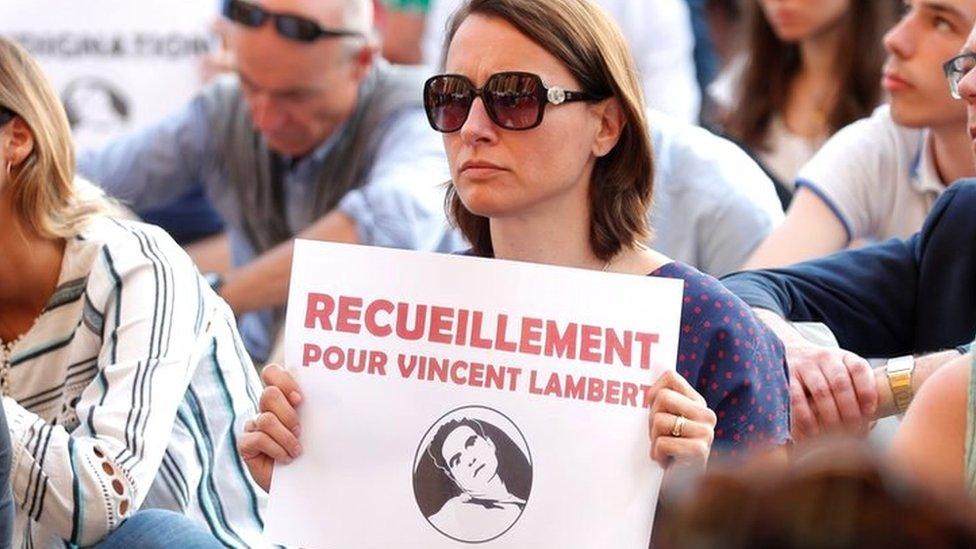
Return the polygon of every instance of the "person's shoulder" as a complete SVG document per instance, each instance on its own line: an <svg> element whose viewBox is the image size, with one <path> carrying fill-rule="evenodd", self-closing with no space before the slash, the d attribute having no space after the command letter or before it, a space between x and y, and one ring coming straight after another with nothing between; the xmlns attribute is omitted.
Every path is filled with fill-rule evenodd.
<svg viewBox="0 0 976 549"><path fill-rule="evenodd" d="M99 263L119 277L128 272L147 266L157 269L184 271L195 269L190 259L169 234L159 227L136 221L105 216L93 220L79 237L90 245L95 245L101 249L104 261Z"/></svg>
<svg viewBox="0 0 976 549"><path fill-rule="evenodd" d="M945 209L960 210L966 210L970 215L976 205L976 178L967 178L958 180L949 186L948 188L940 197L936 205L943 204ZM933 207L933 213L937 209Z"/></svg>
<svg viewBox="0 0 976 549"><path fill-rule="evenodd" d="M738 145L704 128L680 121L653 109L647 109L647 117L653 140L656 177L654 183L670 194L690 194L697 201L707 196L726 204L734 196L747 197L764 209L771 211L780 210L772 182L753 159L748 156Z"/></svg>
<svg viewBox="0 0 976 549"><path fill-rule="evenodd" d="M857 120L837 131L801 169L797 176L797 184L807 184L818 188L839 186L848 187L852 185L871 187L882 193L891 194L895 181L907 176L924 139L924 131L899 126L894 122L888 105L881 105L868 117Z"/></svg>
<svg viewBox="0 0 976 549"><path fill-rule="evenodd" d="M922 140L924 130L905 127L896 123L892 116L890 106L886 104L877 107L870 116L855 121L841 129L830 138L825 146L831 145L837 147L836 151L854 157L872 151L891 160L903 159L910 162Z"/></svg>
<svg viewBox="0 0 976 549"><path fill-rule="evenodd" d="M727 307L732 308L737 305L746 306L722 284L718 279L691 266L678 261L674 261L664 265L653 274L658 277L679 279L684 281L684 301L685 305L696 303L706 303L715 308L715 303L720 303Z"/></svg>
<svg viewBox="0 0 976 549"><path fill-rule="evenodd" d="M726 333L747 333L751 337L759 333L765 333L764 326L754 315L748 305L732 292L716 278L680 262L673 262L662 267L656 272L657 276L684 280L684 292L682 312L682 322L693 320L702 323L708 323L705 327Z"/></svg>
<svg viewBox="0 0 976 549"><path fill-rule="evenodd" d="M946 410L951 409L966 410L973 365L972 354L959 356L937 370L922 385L913 401L912 406L937 408Z"/></svg>

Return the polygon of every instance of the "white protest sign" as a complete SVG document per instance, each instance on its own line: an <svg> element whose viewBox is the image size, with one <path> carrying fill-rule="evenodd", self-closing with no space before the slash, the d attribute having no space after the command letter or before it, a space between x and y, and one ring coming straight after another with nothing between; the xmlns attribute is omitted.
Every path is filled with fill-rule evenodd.
<svg viewBox="0 0 976 549"><path fill-rule="evenodd" d="M66 106L78 150L100 147L110 139L157 121L181 106L201 87L200 65L202 56L213 48L214 40L207 29L219 13L219 0L4 0L0 5L0 34L23 45L42 67Z"/></svg>
<svg viewBox="0 0 976 549"><path fill-rule="evenodd" d="M683 281L484 259L298 240L295 249L286 326L285 364L296 375L305 396L300 412L304 454L290 465L276 466L267 521L268 540L288 545L324 548L435 547L587 547L646 548L663 471L649 457L647 391L661 373L676 363Z"/></svg>

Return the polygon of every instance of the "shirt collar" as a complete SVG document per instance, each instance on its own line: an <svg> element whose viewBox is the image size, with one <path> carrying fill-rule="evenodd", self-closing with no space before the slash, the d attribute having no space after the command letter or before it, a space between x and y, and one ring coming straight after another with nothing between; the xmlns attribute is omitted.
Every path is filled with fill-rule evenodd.
<svg viewBox="0 0 976 549"><path fill-rule="evenodd" d="M920 192L934 192L940 194L944 191L945 187L936 169L932 141L929 137L929 132L926 130L920 133L919 140L914 157L910 166L910 182L913 188Z"/></svg>

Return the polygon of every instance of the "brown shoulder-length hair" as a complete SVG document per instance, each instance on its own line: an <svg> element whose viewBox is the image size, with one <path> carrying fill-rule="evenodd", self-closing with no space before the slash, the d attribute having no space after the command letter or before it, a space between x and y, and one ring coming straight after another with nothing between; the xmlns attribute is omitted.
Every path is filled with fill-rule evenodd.
<svg viewBox="0 0 976 549"><path fill-rule="evenodd" d="M31 130L33 137L33 150L24 161L12 168L10 181L5 184L13 186L14 207L31 230L44 238L69 238L75 236L93 219L102 214L115 213L114 206L100 191L96 192L87 183L81 189L75 185L75 159L71 132L65 111L56 93L38 65L23 48L0 36L0 105L14 112Z"/></svg>
<svg viewBox="0 0 976 549"><path fill-rule="evenodd" d="M470 0L456 11L449 23L442 59L446 58L448 48L462 22L472 13L501 18L563 62L584 90L599 97L613 97L619 102L626 121L619 141L609 153L596 161L589 190L591 216L590 243L595 255L602 260L608 260L625 248L633 248L651 236L646 214L651 205L653 185L652 144L647 125L642 93L634 63L625 40L610 16L590 0ZM475 255L493 256L488 218L469 212L461 201L454 187L449 185L446 200L449 216L472 245Z"/></svg>
<svg viewBox="0 0 976 549"><path fill-rule="evenodd" d="M790 86L801 65L799 44L782 42L774 33L757 0L752 0L749 4L744 22L744 54L746 65L725 117L724 123L726 132L752 149L763 149L766 133L774 115L784 110L790 93ZM869 115L881 100L880 75L885 56L882 40L884 33L896 22L896 2L892 0L851 0L850 8L843 16L840 42L834 64L841 86L836 100L826 119L829 135L854 121Z"/></svg>

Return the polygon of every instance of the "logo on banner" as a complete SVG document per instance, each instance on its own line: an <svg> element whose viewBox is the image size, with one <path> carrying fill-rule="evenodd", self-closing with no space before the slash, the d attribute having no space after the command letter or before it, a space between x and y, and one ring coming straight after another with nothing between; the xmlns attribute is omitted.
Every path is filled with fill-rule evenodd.
<svg viewBox="0 0 976 549"><path fill-rule="evenodd" d="M504 414L484 406L466 406L449 412L437 420L425 433L418 448L414 463L413 484L415 498L422 514L437 531L453 540L471 543L487 542L504 535L518 521L528 502L532 486L533 468L528 445L520 429Z"/></svg>
<svg viewBox="0 0 976 549"><path fill-rule="evenodd" d="M70 125L77 139L79 134L92 134L100 136L111 136L119 133L125 128L129 120L131 111L130 100L119 87L106 79L92 76L82 76L69 82L62 93L62 98Z"/></svg>

